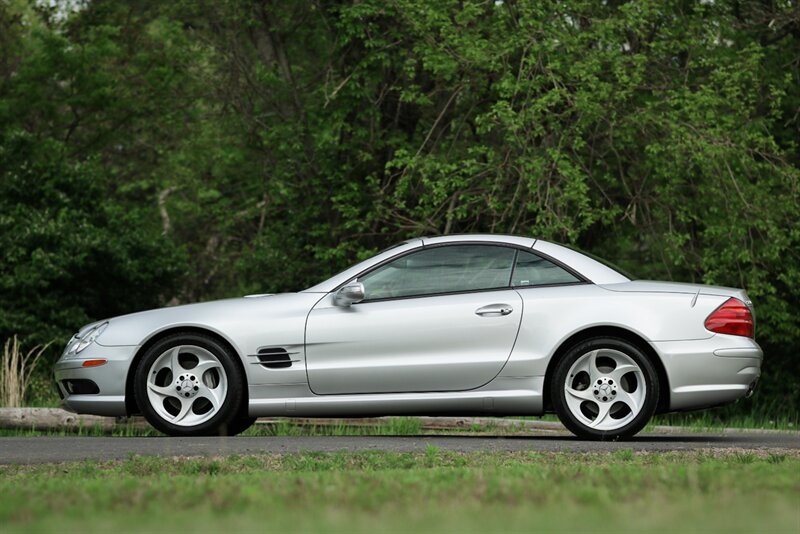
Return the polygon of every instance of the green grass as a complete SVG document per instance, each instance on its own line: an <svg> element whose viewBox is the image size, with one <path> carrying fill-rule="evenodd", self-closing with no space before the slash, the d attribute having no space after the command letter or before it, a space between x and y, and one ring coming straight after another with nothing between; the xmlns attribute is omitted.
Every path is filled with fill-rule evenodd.
<svg viewBox="0 0 800 534"><path fill-rule="evenodd" d="M35 430L31 429L0 429L0 437L27 437L50 436L68 436L91 437L109 436L122 437L142 437L159 436L163 434L151 428L142 429L131 426L121 425L115 425L114 429L105 429L99 426L83 427L59 429Z"/></svg>
<svg viewBox="0 0 800 534"><path fill-rule="evenodd" d="M85 462L36 466L0 466L0 521L4 532L122 532L151 531L212 532L225 531L422 532L437 531L468 532L504 531L591 532L800 532L800 456L795 450L769 454L760 452L638 453L624 449L611 454L535 453L450 453L431 448L419 453L359 453L268 455L197 459L133 457L123 462Z"/></svg>
<svg viewBox="0 0 800 534"><path fill-rule="evenodd" d="M242 435L249 436L408 436L429 434L466 434L511 435L528 434L533 432L522 425L499 426L500 418L496 419L497 423L491 422L475 423L464 429L432 430L424 429L420 417L393 417L387 418L381 425L362 426L345 422L320 425L302 424L290 419L280 419L273 423L255 425ZM653 431L656 426L663 425L685 427L692 431L701 432L705 431L712 432L725 428L749 429L798 430L799 426L796 421L787 419L765 420L755 417L740 416L736 418L720 419L713 410L704 412L656 416L644 431ZM74 429L33 430L19 429L0 429L0 437L65 436L97 436L142 437L157 436L162 434L150 428L138 428L132 425L119 424L110 430L99 427L82 427ZM554 414L536 417L523 417L519 419L557 422L558 418Z"/></svg>
<svg viewBox="0 0 800 534"><path fill-rule="evenodd" d="M655 416L648 427L659 425L687 427L698 431L717 430L724 428L745 429L788 430L800 430L800 423L797 417L786 416L774 417L766 417L755 414L737 414L733 416L722 416L719 411L711 410L704 411L668 414Z"/></svg>
<svg viewBox="0 0 800 534"><path fill-rule="evenodd" d="M246 436L378 436L383 435L390 436L419 435L423 433L421 420L416 417L387 418L385 423L375 426L361 426L343 423L328 425L299 425L288 419L283 419L267 424L256 424L241 435ZM0 429L0 437L70 436L96 436L141 437L157 436L162 434L151 428L142 429L131 425L120 424L109 430L99 426L83 427L72 429L31 430L25 429Z"/></svg>
<svg viewBox="0 0 800 534"><path fill-rule="evenodd" d="M387 418L383 424L372 426L361 426L344 423L328 425L300 425L295 423L290 419L281 419L273 424L255 424L242 435L249 436L298 436L309 435L318 436L322 435L337 436L342 436L419 435L423 433L421 420L416 417L396 417Z"/></svg>

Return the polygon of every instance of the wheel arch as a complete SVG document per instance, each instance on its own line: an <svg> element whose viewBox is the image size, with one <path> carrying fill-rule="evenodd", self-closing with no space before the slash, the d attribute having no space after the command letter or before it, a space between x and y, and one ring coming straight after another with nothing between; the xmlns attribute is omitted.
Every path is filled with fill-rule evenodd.
<svg viewBox="0 0 800 534"><path fill-rule="evenodd" d="M662 360L651 344L638 334L630 330L616 326L595 326L576 332L562 342L553 354L548 363L545 375L543 391L543 396L545 411L550 413L553 409L550 399L550 382L552 374L555 370L557 363L568 350L577 344L593 338L604 337L620 338L633 344L649 357L655 368L659 380L660 390L657 406L656 413L662 413L668 411L669 403L669 383L667 374Z"/></svg>
<svg viewBox="0 0 800 534"><path fill-rule="evenodd" d="M238 357L233 359L239 367L243 377L247 380L247 376L241 355L231 342L216 331L206 328L195 326L175 326L155 333L140 346L133 358L127 373L125 387L125 405L126 411L129 415L141 413L136 398L134 390L134 378L140 361L149 348L165 337L176 334L201 334L212 338L227 348ZM246 412L249 402L249 388L244 383L242 409Z"/></svg>

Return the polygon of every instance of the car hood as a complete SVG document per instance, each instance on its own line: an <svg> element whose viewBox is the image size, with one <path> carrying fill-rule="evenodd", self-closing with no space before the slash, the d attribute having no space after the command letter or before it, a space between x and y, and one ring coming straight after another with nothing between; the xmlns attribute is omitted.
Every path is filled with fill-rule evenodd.
<svg viewBox="0 0 800 534"><path fill-rule="evenodd" d="M279 319L284 319L290 316L304 316L323 295L314 293L285 293L256 295L155 309L116 317L109 319L109 325L96 342L104 346L139 345L155 333L172 328L181 327L205 328L223 335L245 324L250 324L256 328L263 328Z"/></svg>

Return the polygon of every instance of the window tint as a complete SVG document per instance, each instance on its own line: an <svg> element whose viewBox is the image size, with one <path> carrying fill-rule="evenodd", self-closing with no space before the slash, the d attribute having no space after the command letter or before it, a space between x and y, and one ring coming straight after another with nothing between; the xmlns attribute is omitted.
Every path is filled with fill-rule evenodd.
<svg viewBox="0 0 800 534"><path fill-rule="evenodd" d="M512 279L512 286L519 287L581 282L578 278L551 262L541 257L531 253L519 251Z"/></svg>
<svg viewBox="0 0 800 534"><path fill-rule="evenodd" d="M407 255L377 269L359 278L359 282L364 283L366 299L389 298L508 287L515 255L515 249L506 247L479 245L452 245L427 249Z"/></svg>

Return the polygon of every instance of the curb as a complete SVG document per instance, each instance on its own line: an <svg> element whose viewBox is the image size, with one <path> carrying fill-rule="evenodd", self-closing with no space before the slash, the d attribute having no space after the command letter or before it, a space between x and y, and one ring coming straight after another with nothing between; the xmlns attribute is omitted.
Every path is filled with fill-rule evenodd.
<svg viewBox="0 0 800 534"><path fill-rule="evenodd" d="M111 430L121 427L131 427L145 429L150 427L142 417L110 417L80 414L73 413L60 408L0 408L0 429L25 430L76 430L90 428L99 428L105 430Z"/></svg>

